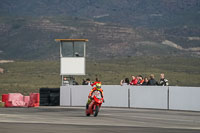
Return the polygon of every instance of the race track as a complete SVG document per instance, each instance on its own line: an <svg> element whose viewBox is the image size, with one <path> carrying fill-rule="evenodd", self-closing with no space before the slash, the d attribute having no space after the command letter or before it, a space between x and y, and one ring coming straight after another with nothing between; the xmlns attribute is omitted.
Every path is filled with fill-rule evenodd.
<svg viewBox="0 0 200 133"><path fill-rule="evenodd" d="M33 133L37 132L52 133L65 133L69 132L78 133L84 133L93 132L95 133L110 132L143 133L175 133L200 133L200 112L173 111L163 110L132 109L124 108L102 108L97 118L92 116L86 118L84 110L85 111L83 107L40 107L38 108L0 108L0 133Z"/></svg>

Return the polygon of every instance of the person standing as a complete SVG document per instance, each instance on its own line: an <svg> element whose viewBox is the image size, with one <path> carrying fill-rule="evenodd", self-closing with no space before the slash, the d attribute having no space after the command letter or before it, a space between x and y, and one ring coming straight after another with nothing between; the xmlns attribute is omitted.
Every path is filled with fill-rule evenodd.
<svg viewBox="0 0 200 133"><path fill-rule="evenodd" d="M138 80L133 74L132 76L132 82L131 80L130 85L137 85L138 81Z"/></svg>
<svg viewBox="0 0 200 133"><path fill-rule="evenodd" d="M160 76L160 80L159 85L162 86L168 86L169 85L168 81L165 77L164 73L161 73Z"/></svg>
<svg viewBox="0 0 200 133"><path fill-rule="evenodd" d="M129 85L129 83L130 83L128 78L124 78L126 79L120 81L120 85L122 86L125 85Z"/></svg>
<svg viewBox="0 0 200 133"><path fill-rule="evenodd" d="M144 86L148 84L148 78L146 76L144 79L144 82L141 84L144 85Z"/></svg>
<svg viewBox="0 0 200 133"><path fill-rule="evenodd" d="M154 74L152 74L151 73L150 78L147 84L148 85L152 86L155 85L160 85L158 83L154 78Z"/></svg>

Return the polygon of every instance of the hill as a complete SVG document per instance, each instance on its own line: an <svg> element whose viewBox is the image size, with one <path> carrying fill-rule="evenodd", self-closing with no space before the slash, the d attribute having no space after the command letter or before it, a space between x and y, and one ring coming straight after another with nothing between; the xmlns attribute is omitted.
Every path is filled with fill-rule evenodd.
<svg viewBox="0 0 200 133"><path fill-rule="evenodd" d="M196 0L176 0L172 1L164 0L157 1L157 0L86 0L45 0L41 1L29 0L14 0L12 1L2 0L0 6L0 59L58 59L59 48L54 41L55 38L87 38L90 40L87 47L87 57L99 59L106 58L113 58L139 56L149 55L150 56L160 56L164 55L177 56L200 56L200 41L199 37L200 33L200 1Z"/></svg>

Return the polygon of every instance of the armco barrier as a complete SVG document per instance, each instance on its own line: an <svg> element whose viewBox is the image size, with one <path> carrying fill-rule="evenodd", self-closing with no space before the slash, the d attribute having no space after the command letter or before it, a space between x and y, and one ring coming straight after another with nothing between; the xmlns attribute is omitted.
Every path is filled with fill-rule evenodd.
<svg viewBox="0 0 200 133"><path fill-rule="evenodd" d="M154 86L131 86L130 89L130 107L141 108L147 108L164 109L168 109L168 87Z"/></svg>
<svg viewBox="0 0 200 133"><path fill-rule="evenodd" d="M171 86L170 88L169 86L169 109L176 110L187 110L196 111L200 111L200 87L175 87Z"/></svg>

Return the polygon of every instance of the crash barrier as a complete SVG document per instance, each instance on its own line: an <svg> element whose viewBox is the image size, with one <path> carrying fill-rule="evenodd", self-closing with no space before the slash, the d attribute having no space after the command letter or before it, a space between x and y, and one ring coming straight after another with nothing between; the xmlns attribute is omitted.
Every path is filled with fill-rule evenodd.
<svg viewBox="0 0 200 133"><path fill-rule="evenodd" d="M5 104L4 103L5 107L38 107L39 105L39 93L30 93L30 96L24 96L20 93L10 93L8 94L4 94L2 95L2 99Z"/></svg>
<svg viewBox="0 0 200 133"><path fill-rule="evenodd" d="M131 86L130 89L130 107L141 108L147 108L164 109L168 109L168 87L154 86L147 86L149 87L143 86Z"/></svg>
<svg viewBox="0 0 200 133"><path fill-rule="evenodd" d="M179 110L183 110L200 111L200 87L175 87L171 86L167 87L163 86L129 86L109 85L103 85L102 88L104 90L105 104L104 102L102 106L109 107L124 107L141 108L164 109ZM91 86L73 86L69 85L67 86L61 86L60 91L60 106L85 106L86 102L87 102L88 95L91 89Z"/></svg>
<svg viewBox="0 0 200 133"><path fill-rule="evenodd" d="M6 102L8 99L8 94L2 94L2 102Z"/></svg>
<svg viewBox="0 0 200 133"><path fill-rule="evenodd" d="M170 88L169 86L169 109L178 110L185 110L196 111L200 111L200 87L175 87L171 86Z"/></svg>
<svg viewBox="0 0 200 133"><path fill-rule="evenodd" d="M43 106L59 106L60 104L60 88L41 88L39 89L40 97L40 105Z"/></svg>

